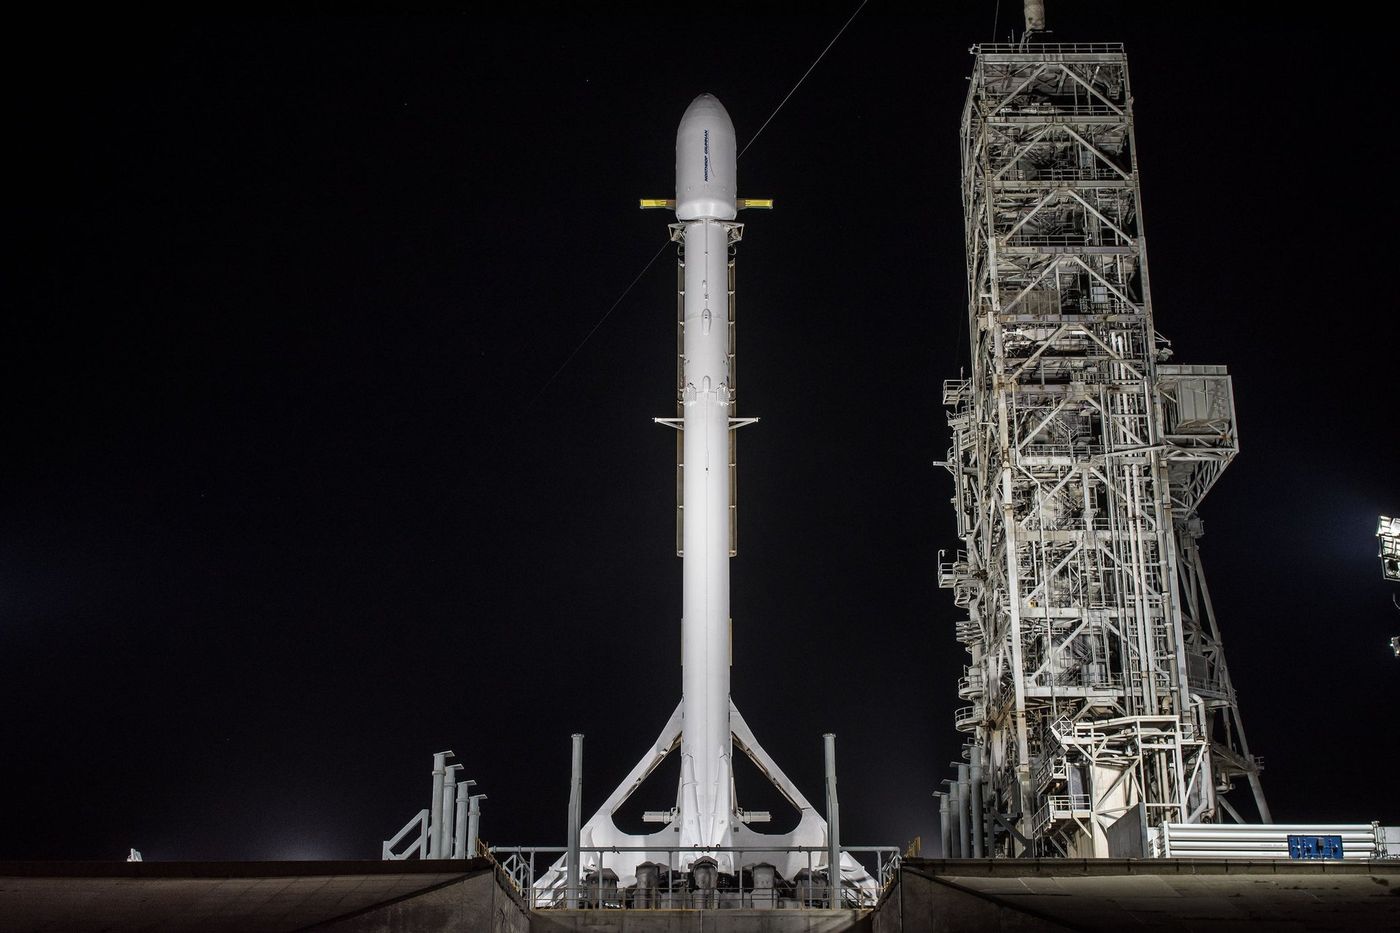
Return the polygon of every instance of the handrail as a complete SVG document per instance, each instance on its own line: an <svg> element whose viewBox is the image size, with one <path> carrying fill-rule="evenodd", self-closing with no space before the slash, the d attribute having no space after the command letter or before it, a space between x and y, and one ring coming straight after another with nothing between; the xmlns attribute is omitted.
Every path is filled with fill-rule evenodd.
<svg viewBox="0 0 1400 933"><path fill-rule="evenodd" d="M429 828L429 811L424 809L411 818L393 838L383 843L381 856L385 860L405 860L416 853L421 859L427 856L427 839ZM401 852L397 853L393 850L415 826L419 828L419 838Z"/></svg>
<svg viewBox="0 0 1400 933"><path fill-rule="evenodd" d="M1023 54L1031 56L1046 54L1067 54L1082 53L1087 54L1124 53L1124 43L1032 43L1024 45L1013 43L980 43L972 46L973 53L1014 54Z"/></svg>
<svg viewBox="0 0 1400 933"><path fill-rule="evenodd" d="M580 846L581 855L596 855L600 867L605 853L669 853L678 866L682 855L733 853L767 857L722 878L714 888L697 889L686 871L660 864L664 887L638 889L636 883L619 888L617 875L610 869L587 871L576 892L554 887L535 889L536 856L556 857L568 851L566 846L491 846L489 852L533 909L557 908L573 899L565 895L576 893L580 909L703 909L720 907L761 906L776 909L831 908L831 893L824 862L818 868L819 858L828 854L826 846L624 846L620 845ZM896 879L901 850L894 846L842 845L845 854L875 854L875 866L870 878L875 885L843 885L838 907L872 908L886 888ZM756 874L752 869L778 853L807 854L809 866L791 879Z"/></svg>

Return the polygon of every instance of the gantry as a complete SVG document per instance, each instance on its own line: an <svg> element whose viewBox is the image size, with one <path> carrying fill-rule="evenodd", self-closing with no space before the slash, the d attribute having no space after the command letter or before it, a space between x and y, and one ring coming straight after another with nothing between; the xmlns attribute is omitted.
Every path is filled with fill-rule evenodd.
<svg viewBox="0 0 1400 933"><path fill-rule="evenodd" d="M970 656L958 693L967 703L955 716L970 768L950 791L955 830L949 855L1131 856L1159 824L1245 819L1225 795L1239 779L1249 784L1258 818L1270 820L1259 779L1260 763L1249 752L1200 558L1199 505L1238 451L1231 380L1223 366L1169 365L1170 344L1155 331L1142 222L1127 61L1121 44L1019 44L978 45L961 130L971 360L970 377L945 382L957 530L964 549L940 555L939 582L967 614L955 631Z"/></svg>

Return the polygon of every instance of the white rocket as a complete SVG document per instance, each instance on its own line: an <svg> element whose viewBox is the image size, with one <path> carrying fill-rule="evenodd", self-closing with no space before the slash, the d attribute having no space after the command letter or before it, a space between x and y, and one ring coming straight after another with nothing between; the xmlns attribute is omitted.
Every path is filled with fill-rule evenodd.
<svg viewBox="0 0 1400 933"><path fill-rule="evenodd" d="M643 758L580 832L581 875L602 867L615 871L624 886L635 876L635 866L646 860L682 871L703 854L713 857L725 873L763 861L773 865L789 879L804 867L825 868L827 859L785 849L827 846L827 823L759 745L730 698L731 637L729 566L732 549L731 431L754 420L733 418L734 398L730 247L740 239L743 225L734 222L740 207L771 207L771 202L736 198L736 136L728 113L714 96L702 93L686 109L676 135L676 198L642 202L643 207L675 207L674 239L682 244L683 285L681 363L678 398L679 417L654 419L682 431L679 547L683 562L682 699L648 755ZM788 834L758 834L746 824L767 821L768 814L741 811L735 799L732 760L736 744L800 813L799 824ZM681 776L676 805L670 812L648 813L646 820L666 824L654 833L628 834L618 829L611 816L638 786L678 747L681 755ZM534 885L543 899L560 896L566 882L563 858ZM867 885L871 881L859 864L843 853L840 866L846 882ZM606 852L608 847L644 847L640 852Z"/></svg>
<svg viewBox="0 0 1400 933"><path fill-rule="evenodd" d="M682 228L684 255L683 343L681 397L683 440L681 530L683 568L681 790L678 806L682 845L726 846L737 823L733 803L730 691L731 640L729 565L731 549L730 414L733 397L729 332L729 243L737 214L735 132L727 112L716 98L704 93L689 105L678 128L676 150L676 217Z"/></svg>

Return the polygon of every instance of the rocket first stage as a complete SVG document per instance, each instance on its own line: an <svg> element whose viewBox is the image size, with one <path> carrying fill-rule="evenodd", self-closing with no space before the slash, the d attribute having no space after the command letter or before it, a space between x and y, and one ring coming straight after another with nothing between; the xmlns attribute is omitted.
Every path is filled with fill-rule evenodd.
<svg viewBox="0 0 1400 933"><path fill-rule="evenodd" d="M792 849L828 846L827 823L758 743L730 698L731 637L729 560L733 552L732 431L757 419L734 418L731 248L743 234L735 218L740 207L771 207L771 202L736 198L736 137L729 115L715 96L702 93L686 109L676 135L676 198L641 202L642 206L674 208L673 239L681 245L680 366L678 377L678 417L654 419L681 431L678 548L683 560L682 698L654 746L579 831L580 874L610 869L627 885L643 861L683 872L702 856L713 858L720 872L731 873L758 863L769 863L788 879L804 868L826 869L827 856ZM797 827L785 834L758 834L747 824L767 821L769 814L742 812L735 799L732 760L737 745L801 815ZM654 833L628 834L617 828L612 815L672 751L680 750L681 775L675 808L643 818L664 825ZM563 858L533 886L541 903L564 899L568 880ZM874 881L852 857L842 852L839 869L846 884L869 886Z"/></svg>
<svg viewBox="0 0 1400 933"><path fill-rule="evenodd" d="M682 846L727 846L736 823L732 798L732 744L729 712L731 655L729 570L730 550L730 412L733 401L729 331L729 243L736 214L736 143L732 122L719 100L708 94L697 97L685 111L676 136L676 217L683 230L684 268L683 337L681 392L683 447L681 529L683 571L681 789L678 805Z"/></svg>

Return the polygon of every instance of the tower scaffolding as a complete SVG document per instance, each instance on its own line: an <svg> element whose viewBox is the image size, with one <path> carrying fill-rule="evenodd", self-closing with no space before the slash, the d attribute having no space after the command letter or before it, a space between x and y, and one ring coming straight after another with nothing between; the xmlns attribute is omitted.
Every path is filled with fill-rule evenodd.
<svg viewBox="0 0 1400 933"><path fill-rule="evenodd" d="M1239 777L1248 781L1259 818L1270 820L1259 779L1260 761L1250 755L1200 560L1198 506L1238 450L1231 379L1223 366L1169 366L1170 345L1154 328L1143 233L1127 61L1121 44L1020 44L977 45L961 132L972 376L943 385L953 445L947 460L962 551L940 555L939 582L969 614L954 629L971 656L958 690L969 704L955 714L956 727L969 736L963 757L981 762L983 819L960 821L985 828L971 850L997 855L1136 856L1158 824L1244 820L1224 795ZM959 798L964 813L978 795Z"/></svg>

